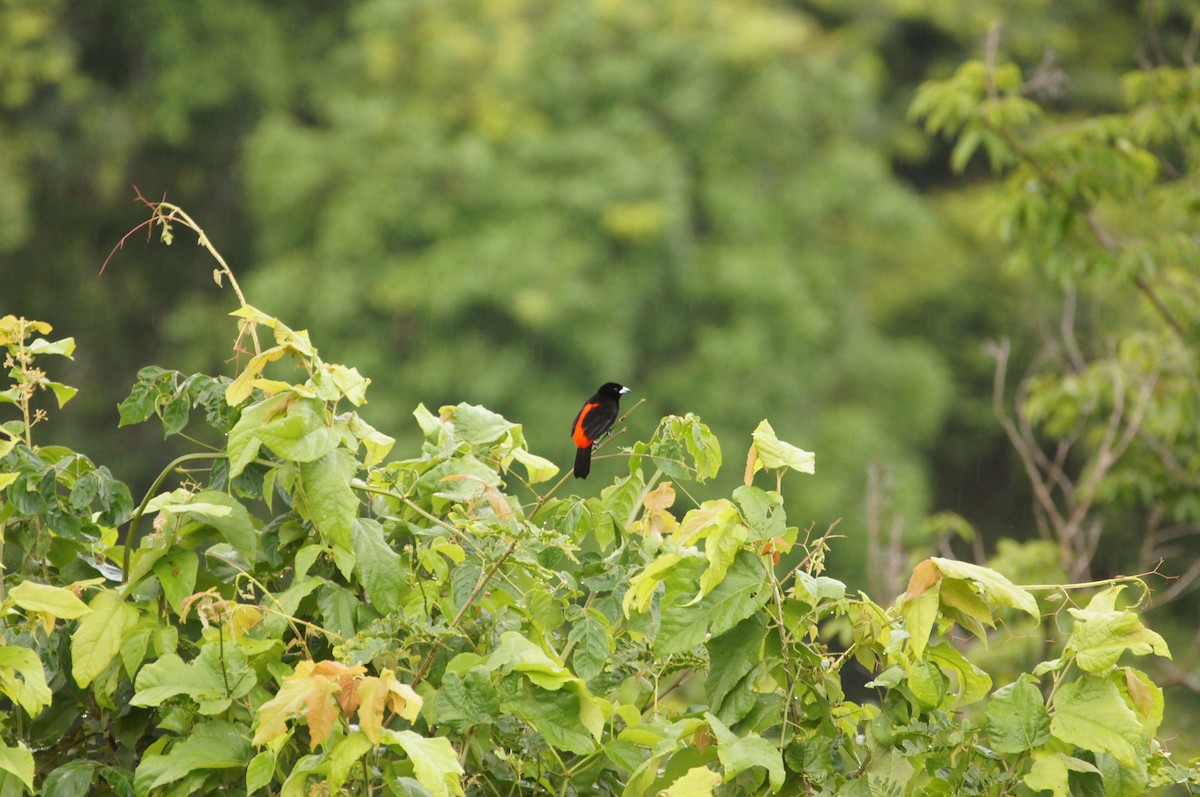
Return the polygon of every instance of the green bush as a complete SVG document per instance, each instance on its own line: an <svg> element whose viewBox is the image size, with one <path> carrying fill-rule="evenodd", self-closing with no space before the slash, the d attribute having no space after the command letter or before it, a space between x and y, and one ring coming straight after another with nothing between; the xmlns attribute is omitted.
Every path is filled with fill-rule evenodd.
<svg viewBox="0 0 1200 797"><path fill-rule="evenodd" d="M1155 735L1164 716L1162 690L1134 664L1141 655L1170 656L1167 645L1138 618L1149 591L1136 579L1026 589L985 567L938 557L917 565L906 592L890 607L852 593L823 570L830 535L790 526L782 508L785 476L814 473L814 455L779 440L766 420L751 434L744 481L729 497L695 504L688 493L722 466L722 447L698 417L664 417L650 439L605 447L595 469L615 476L598 498L565 497L556 465L528 450L521 426L477 405L416 408L422 448L394 456L392 439L358 417L371 381L352 368L323 361L307 335L241 301L236 345L246 353L235 379L146 368L120 410L122 425L160 418L167 435L191 434L196 450L172 462L139 505L109 472L70 450L33 443L44 389L66 402L73 393L41 370L47 355L72 356L73 340L47 341L48 326L7 315L0 323L13 385L0 396L18 411L0 437L1 642L0 793L15 794L349 793L412 795L735 794L1137 794L1176 782L1200 783L1197 768L1174 764ZM1018 614L1065 629L1056 657L1002 686L961 653L960 635L1004 639L1003 621ZM168 235L173 222L199 230L178 208L162 204L150 221ZM871 673L867 688L846 694L853 666ZM1130 607L1119 600L1131 583L1141 595Z"/></svg>

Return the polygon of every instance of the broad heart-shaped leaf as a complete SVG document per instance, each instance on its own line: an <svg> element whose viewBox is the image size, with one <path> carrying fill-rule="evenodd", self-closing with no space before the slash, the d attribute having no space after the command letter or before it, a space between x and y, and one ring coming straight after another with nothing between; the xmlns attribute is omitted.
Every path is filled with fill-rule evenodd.
<svg viewBox="0 0 1200 797"><path fill-rule="evenodd" d="M1124 589L1123 585L1117 585L1097 594L1084 609L1069 609L1076 621L1063 653L1074 653L1076 662L1084 672L1102 673L1115 666L1122 653L1127 650L1136 655L1154 654L1171 659L1167 644L1161 636L1145 627L1135 612L1115 609L1116 596Z"/></svg>
<svg viewBox="0 0 1200 797"><path fill-rule="evenodd" d="M198 770L244 768L251 757L252 751L243 727L225 721L213 721L195 726L189 735L170 747L166 754L145 756L135 771L135 788L138 794L145 795L158 788L186 777Z"/></svg>
<svg viewBox="0 0 1200 797"><path fill-rule="evenodd" d="M726 781L733 779L736 775L752 767L759 766L767 770L772 791L777 791L782 787L785 777L784 763L781 751L771 742L753 733L735 734L710 712L704 715L717 741L718 758L725 772Z"/></svg>
<svg viewBox="0 0 1200 797"><path fill-rule="evenodd" d="M997 571L977 565L933 556L929 561L935 564L944 578L964 579L975 582L981 589L985 597L993 603L1019 609L1026 612L1035 618L1041 617L1036 599L1027 591L1013 583Z"/></svg>
<svg viewBox="0 0 1200 797"><path fill-rule="evenodd" d="M1050 718L1039 690L1028 677L1022 676L1012 683L997 690L988 704L986 725L990 748L1001 753L1020 753L1043 744L1050 740Z"/></svg>
<svg viewBox="0 0 1200 797"><path fill-rule="evenodd" d="M227 710L232 702L247 695L258 684L254 671L249 669L246 654L234 643L226 643L223 652L219 644L210 643L203 646L193 662L184 662L177 654L169 653L141 669L135 683L136 692L129 702L135 706L158 706L171 697L184 694L197 703L201 714L214 715Z"/></svg>
<svg viewBox="0 0 1200 797"><path fill-rule="evenodd" d="M32 792L34 788L34 759L30 750L22 743L18 743L18 747L10 747L0 743L0 771L9 772L23 783Z"/></svg>
<svg viewBox="0 0 1200 797"><path fill-rule="evenodd" d="M424 737L410 730L396 731L384 729L382 740L385 745L403 750L412 763L417 780L435 797L450 797L464 794L460 779L465 772L458 761L457 753L448 740L442 737Z"/></svg>
<svg viewBox="0 0 1200 797"><path fill-rule="evenodd" d="M8 595L17 606L30 612L50 614L59 619L75 619L91 612L90 608L79 599L71 590L29 581L23 581L10 590Z"/></svg>
<svg viewBox="0 0 1200 797"><path fill-rule="evenodd" d="M42 710L51 704L53 696L45 678L45 674L41 660L33 650L15 645L0 645L0 694L5 695L32 717L36 717Z"/></svg>
<svg viewBox="0 0 1200 797"><path fill-rule="evenodd" d="M1054 712L1050 724L1050 730L1054 737L1086 750L1108 753L1124 766L1135 766L1137 759L1137 747L1144 730L1136 715L1123 700L1116 686L1109 681L1092 676L1085 676L1061 687L1054 696L1053 705Z"/></svg>
<svg viewBox="0 0 1200 797"><path fill-rule="evenodd" d="M739 551L723 581L698 603L686 605L664 603L660 627L654 643L655 654L662 656L684 652L705 641L708 634L719 635L730 629L756 611L770 596L762 563L752 554L746 551Z"/></svg>
<svg viewBox="0 0 1200 797"><path fill-rule="evenodd" d="M356 559L355 567L371 605L380 613L389 614L397 609L406 590L405 570L401 558L387 543L382 525L374 519L359 518L354 521L351 540Z"/></svg>
<svg viewBox="0 0 1200 797"><path fill-rule="evenodd" d="M352 548L352 529L358 510L358 500L349 484L358 466L350 452L344 449L337 449L329 452L317 460L303 463L300 468L303 490L296 495L296 504L301 513L310 519L326 540L347 550Z"/></svg>
<svg viewBox="0 0 1200 797"><path fill-rule="evenodd" d="M752 433L753 447L757 453L757 461L754 467L755 472L761 467L772 470L785 467L802 473L815 474L815 455L778 439L775 432L765 418Z"/></svg>
<svg viewBox="0 0 1200 797"><path fill-rule="evenodd" d="M71 638L72 676L80 688L86 688L119 652L126 632L138 622L138 611L124 602L117 592L110 590L101 590L90 602L91 613L82 617Z"/></svg>

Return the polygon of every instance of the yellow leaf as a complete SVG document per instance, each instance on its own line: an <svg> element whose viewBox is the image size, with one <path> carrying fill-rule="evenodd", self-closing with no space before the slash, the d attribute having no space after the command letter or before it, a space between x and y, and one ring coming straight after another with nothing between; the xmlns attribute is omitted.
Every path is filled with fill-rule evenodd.
<svg viewBox="0 0 1200 797"><path fill-rule="evenodd" d="M302 662L298 665L296 674L287 677L276 696L259 707L257 714L258 724L252 743L256 745L262 745L270 742L287 732L287 720L300 714L305 704L312 687L310 679L300 674L303 669L311 670L311 662Z"/></svg>
<svg viewBox="0 0 1200 797"><path fill-rule="evenodd" d="M310 745L313 750L327 738L339 714L337 705L331 697L339 689L336 682L327 678L314 677L309 679L311 686L305 698L305 704L307 711L306 719L310 732Z"/></svg>
<svg viewBox="0 0 1200 797"><path fill-rule="evenodd" d="M397 680L391 670L386 669L381 672L380 679L388 690L387 703L388 707L405 719L411 722L415 721L423 705L423 698L408 685Z"/></svg>
<svg viewBox="0 0 1200 797"><path fill-rule="evenodd" d="M722 775L705 767L694 767L673 783L664 793L665 797L710 797L714 789L722 782Z"/></svg>
<svg viewBox="0 0 1200 797"><path fill-rule="evenodd" d="M359 682L357 692L359 699L358 713L360 729L374 745L379 743L386 698L386 691L378 677L366 676Z"/></svg>

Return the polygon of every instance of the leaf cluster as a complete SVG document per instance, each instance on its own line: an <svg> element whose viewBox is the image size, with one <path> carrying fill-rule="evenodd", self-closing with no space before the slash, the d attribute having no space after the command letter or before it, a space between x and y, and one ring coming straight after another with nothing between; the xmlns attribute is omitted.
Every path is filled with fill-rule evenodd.
<svg viewBox="0 0 1200 797"><path fill-rule="evenodd" d="M785 475L815 472L814 455L780 440L765 420L752 435L743 483L726 498L694 502L696 485L715 476L723 460L720 442L695 415L667 416L651 436L597 462L619 474L596 498L565 496L554 464L529 450L521 425L466 402L414 413L422 445L397 457L390 438L358 417L369 382L354 369L323 361L307 334L246 304L233 314L252 350L234 380L145 368L122 409L123 423L159 416L168 434L180 434L197 410L226 443L176 460L136 508L123 487L79 456L34 444L21 427L0 453L0 538L4 545L0 693L13 709L0 718L0 786L9 793L171 795L206 792L306 794L319 790L410 795L609 794L1005 794L1046 789L1056 794L1121 787L1122 794L1197 776L1171 759L1155 735L1164 714L1161 688L1131 662L1133 657L1171 654L1112 587L1071 613L1075 624L1058 657L1001 689L953 643L961 631L985 641L1012 611L1040 620L1042 607L1031 592L990 569L938 557L921 563L895 606L878 603L823 572L828 539L790 525L782 501ZM872 694L848 697L849 675L859 666L870 672Z"/></svg>

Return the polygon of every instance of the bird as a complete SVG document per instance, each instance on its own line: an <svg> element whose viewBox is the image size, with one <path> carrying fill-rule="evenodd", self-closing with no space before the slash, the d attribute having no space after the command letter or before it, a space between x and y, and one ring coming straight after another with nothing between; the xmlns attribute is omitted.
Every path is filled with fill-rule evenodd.
<svg viewBox="0 0 1200 797"><path fill-rule="evenodd" d="M572 436L577 449L574 467L574 476L579 479L586 479L590 471L592 449L596 440L610 431L618 415L620 397L624 394L630 392L630 388L614 382L608 382L601 386L585 403L574 420L572 427Z"/></svg>

